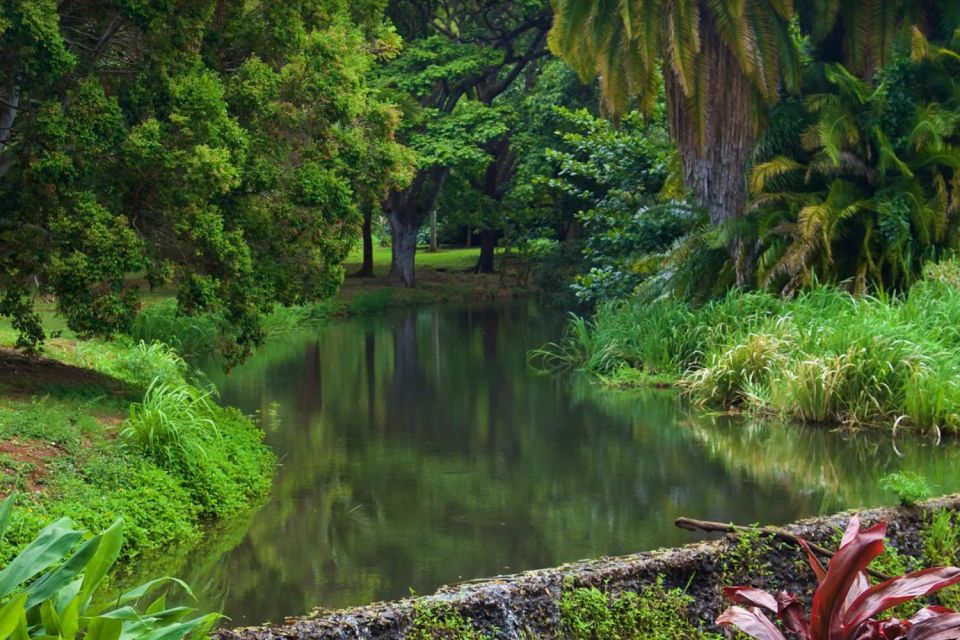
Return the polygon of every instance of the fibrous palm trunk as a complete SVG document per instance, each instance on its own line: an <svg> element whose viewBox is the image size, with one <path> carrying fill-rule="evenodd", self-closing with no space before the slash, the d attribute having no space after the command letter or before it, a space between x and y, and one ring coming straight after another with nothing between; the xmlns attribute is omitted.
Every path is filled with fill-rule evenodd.
<svg viewBox="0 0 960 640"><path fill-rule="evenodd" d="M670 126L680 152L686 186L692 192L695 203L706 211L712 224L722 225L743 215L747 198L746 174L748 161L756 143L758 131L755 109L755 91L732 51L724 44L716 30L707 21L702 31L702 66L692 96L686 96L674 71L667 64L664 70ZM735 233L728 247L736 268L737 285L743 287L750 286L753 279L752 251L740 233Z"/></svg>

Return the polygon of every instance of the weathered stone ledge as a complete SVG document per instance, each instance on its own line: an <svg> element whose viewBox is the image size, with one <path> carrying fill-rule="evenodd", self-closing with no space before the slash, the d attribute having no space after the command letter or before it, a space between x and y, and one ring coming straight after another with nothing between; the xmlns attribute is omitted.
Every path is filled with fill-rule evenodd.
<svg viewBox="0 0 960 640"><path fill-rule="evenodd" d="M669 549L567 564L557 567L442 587L433 595L336 611L316 611L305 617L287 619L283 624L219 630L217 640L304 640L401 639L412 623L415 607L426 608L444 604L486 629L496 629L497 637L505 639L562 637L557 627L557 602L566 584L576 587L597 586L616 592L641 589L662 576L667 587L686 587L696 601L691 613L709 624L726 605L719 596L719 580L729 581L730 575L720 575L724 558L736 544L732 538L721 538ZM838 531L843 530L852 514L857 514L865 524L885 520L889 523L888 538L901 553L918 557L922 547L919 532L928 514L940 509L960 509L960 494L930 500L912 508L890 508L850 511L830 516L807 519L780 528L833 549ZM769 588L783 588L810 595L814 586L813 575L803 568L801 553L795 545L776 543L765 545L760 557L758 576L744 576L742 581Z"/></svg>

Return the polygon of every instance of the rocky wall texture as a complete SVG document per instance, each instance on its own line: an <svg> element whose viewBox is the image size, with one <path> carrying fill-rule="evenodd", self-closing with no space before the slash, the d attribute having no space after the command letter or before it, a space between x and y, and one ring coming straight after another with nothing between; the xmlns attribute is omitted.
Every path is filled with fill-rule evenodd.
<svg viewBox="0 0 960 640"><path fill-rule="evenodd" d="M305 640L402 639L411 626L417 611L442 606L457 612L477 625L503 639L562 638L557 602L565 589L593 586L616 593L628 590L641 590L661 577L665 586L685 588L694 599L689 615L700 618L707 626L727 606L719 592L722 585L749 584L771 590L784 589L810 597L816 582L798 546L766 536L727 536L682 547L574 563L552 568L446 586L432 595L335 611L318 610L302 618L290 618L282 624L218 630L217 640ZM780 528L785 531L835 550L840 534L854 513L867 525L883 520L888 522L888 541L901 555L919 557L922 550L921 529L932 513L941 509L957 510L960 506L960 494L931 500L914 507L862 510L803 520Z"/></svg>

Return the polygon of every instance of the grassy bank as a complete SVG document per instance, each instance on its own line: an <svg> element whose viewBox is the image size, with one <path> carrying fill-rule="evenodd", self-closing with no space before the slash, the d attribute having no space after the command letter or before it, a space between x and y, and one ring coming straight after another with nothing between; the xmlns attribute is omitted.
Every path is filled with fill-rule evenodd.
<svg viewBox="0 0 960 640"><path fill-rule="evenodd" d="M261 430L238 411L218 406L214 392L190 375L188 367L176 353L164 345L120 341L110 342L52 340L43 359L27 359L4 347L0 360L0 493L17 492L18 505L0 551L0 560L8 560L15 550L33 538L40 528L59 516L68 516L89 531L103 530L119 516L126 521L123 554L128 558L199 537L202 522L242 511L269 488L274 458L263 443ZM12 333L0 335L4 343L12 343Z"/></svg>
<svg viewBox="0 0 960 640"><path fill-rule="evenodd" d="M674 300L645 304L628 300L603 307L591 321L574 318L563 341L532 354L532 360L543 369L578 368L589 371L610 385L622 385L679 382L696 401L722 407L768 412L806 423L897 426L954 432L960 431L960 263L952 261L930 266L924 279L900 299L856 298L835 288L821 287L787 300L763 293L733 293L701 307Z"/></svg>

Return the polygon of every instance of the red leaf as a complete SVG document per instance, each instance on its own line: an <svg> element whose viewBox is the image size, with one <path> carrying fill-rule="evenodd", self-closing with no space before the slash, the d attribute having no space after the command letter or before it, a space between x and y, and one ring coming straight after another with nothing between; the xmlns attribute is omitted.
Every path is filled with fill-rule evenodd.
<svg viewBox="0 0 960 640"><path fill-rule="evenodd" d="M811 636L819 640L846 640L850 637L849 632L842 627L841 619L847 594L858 579L858 574L866 568L870 562L882 553L884 536L886 531L886 523L882 523L863 531L859 530L859 518L853 517L844 536L844 542L829 563L827 573L814 595L811 618Z"/></svg>
<svg viewBox="0 0 960 640"><path fill-rule="evenodd" d="M955 640L960 638L960 614L955 613L941 615L927 619L917 624L910 629L906 636L906 640Z"/></svg>
<svg viewBox="0 0 960 640"><path fill-rule="evenodd" d="M750 587L724 587L723 591L727 598L736 604L758 607L765 609L771 613L777 614L779 609L777 599L770 594L762 590Z"/></svg>
<svg viewBox="0 0 960 640"><path fill-rule="evenodd" d="M826 575L826 572L819 560L814 554L808 543L804 540L800 539L799 542L802 547L806 552L809 564L817 577L818 583L822 583Z"/></svg>
<svg viewBox="0 0 960 640"><path fill-rule="evenodd" d="M745 633L758 640L787 640L776 626L757 608L746 609L738 606L727 608L716 620L717 624L723 626L735 626Z"/></svg>
<svg viewBox="0 0 960 640"><path fill-rule="evenodd" d="M960 582L960 568L952 567L939 567L914 572L893 578L882 583L870 587L859 596L842 615L843 626L851 631L870 618L881 612L905 602L924 596Z"/></svg>
<svg viewBox="0 0 960 640"><path fill-rule="evenodd" d="M931 618L946 614L955 613L952 609L945 607L933 605L919 610L910 618L909 622L914 625Z"/></svg>
<svg viewBox="0 0 960 640"><path fill-rule="evenodd" d="M796 635L801 640L809 640L810 636L810 631L808 622L802 606L796 595L781 591L776 596L778 607L778 615L786 630Z"/></svg>

